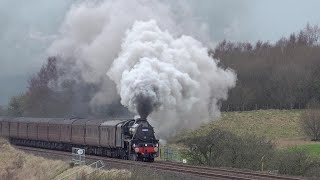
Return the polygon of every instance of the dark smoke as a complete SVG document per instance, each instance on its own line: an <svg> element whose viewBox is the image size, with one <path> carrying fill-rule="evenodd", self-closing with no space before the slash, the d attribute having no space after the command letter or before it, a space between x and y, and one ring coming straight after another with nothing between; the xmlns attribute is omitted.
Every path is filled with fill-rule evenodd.
<svg viewBox="0 0 320 180"><path fill-rule="evenodd" d="M136 105L137 111L141 118L143 119L147 119L147 118L154 110L159 108L160 104L158 103L154 103L151 97L143 94L140 94L135 97L134 101Z"/></svg>

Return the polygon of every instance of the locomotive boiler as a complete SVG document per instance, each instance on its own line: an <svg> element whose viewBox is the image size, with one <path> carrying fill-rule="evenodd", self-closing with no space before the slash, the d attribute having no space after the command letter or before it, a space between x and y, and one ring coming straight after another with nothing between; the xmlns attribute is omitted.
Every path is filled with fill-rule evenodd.
<svg viewBox="0 0 320 180"><path fill-rule="evenodd" d="M154 134L154 129L146 119L139 118L137 119L130 118L124 119L90 119L74 118L70 119L56 118L28 118L24 117L18 118L0 117L0 135L9 139L12 144L41 148L53 149L58 150L71 151L72 147L77 147L85 149L87 154L91 154L133 160L148 161L152 162L159 153L159 143Z"/></svg>

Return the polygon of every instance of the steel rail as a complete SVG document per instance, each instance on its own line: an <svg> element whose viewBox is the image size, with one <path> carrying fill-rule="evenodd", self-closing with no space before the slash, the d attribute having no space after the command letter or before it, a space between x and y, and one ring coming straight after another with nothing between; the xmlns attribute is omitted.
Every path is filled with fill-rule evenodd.
<svg viewBox="0 0 320 180"><path fill-rule="evenodd" d="M217 170L223 172L238 173L244 175L262 176L268 178L284 180L301 180L304 178L298 177L287 176L281 175L269 174L261 172L247 171L242 171L238 169L234 169L230 168L229 169L225 168L219 168L203 166L191 165L181 163L177 162L163 161L156 161L156 163L163 164L169 164L182 167L187 167L197 169L206 170L210 171L211 170Z"/></svg>

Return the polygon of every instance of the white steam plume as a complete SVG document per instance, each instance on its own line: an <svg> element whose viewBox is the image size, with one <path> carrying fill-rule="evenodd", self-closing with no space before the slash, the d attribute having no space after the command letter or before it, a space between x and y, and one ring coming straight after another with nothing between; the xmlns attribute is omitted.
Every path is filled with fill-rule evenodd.
<svg viewBox="0 0 320 180"><path fill-rule="evenodd" d="M118 92L121 97L121 103L132 111L138 113L145 118L153 112L163 115L154 118L156 127L166 131L165 133L182 128L188 128L199 124L210 119L210 112L216 114L220 112L216 105L219 100L226 99L228 90L235 85L236 77L233 71L229 69L225 70L217 66L217 61L212 59L208 54L208 50L198 41L189 36L184 35L178 38L173 37L168 31L162 31L158 26L154 19L149 21L138 21L134 23L132 29L128 30L122 44L120 54L114 61L107 75L116 83ZM209 110L210 104L213 105Z"/></svg>
<svg viewBox="0 0 320 180"><path fill-rule="evenodd" d="M81 71L83 81L90 83L97 83L101 84L100 91L91 101L92 105L98 105L110 103L119 98L116 93L115 86L105 75L121 48L121 41L127 29L131 27L136 20L145 20L154 19L163 27L179 34L183 32L189 34L195 34L203 39L207 39L207 28L197 29L193 27L207 27L203 25L190 20L193 14L185 3L176 3L154 0L119 0L115 1L111 0L100 0L98 1L82 1L73 5L67 14L60 30L60 37L54 41L48 50L49 55L53 56L58 55L68 61L73 60L75 65L68 71L75 72ZM177 6L173 7L179 9L179 14L172 9L172 3ZM71 74L69 78L73 78L72 72Z"/></svg>
<svg viewBox="0 0 320 180"><path fill-rule="evenodd" d="M226 99L228 90L234 86L236 77L232 70L223 70L217 66L217 61L208 56L207 49L198 41L191 37L195 37L203 42L209 42L206 24L195 22L191 10L186 1L179 1L175 4L171 1L143 0L100 0L96 1L80 1L71 7L65 18L58 37L48 49L49 55L57 55L72 66L68 71L70 76L65 78L99 85L99 91L90 102L94 106L111 103L121 97L121 102L133 112L137 112L137 107L142 107L141 111L146 112L144 116L153 111L149 119L152 119L157 132L163 134L177 130L177 128L194 127L210 119L210 115L219 115L219 108L217 104L219 100ZM75 77L73 72L81 72L81 78ZM145 105L138 104L140 99ZM152 109L142 109L148 107Z"/></svg>

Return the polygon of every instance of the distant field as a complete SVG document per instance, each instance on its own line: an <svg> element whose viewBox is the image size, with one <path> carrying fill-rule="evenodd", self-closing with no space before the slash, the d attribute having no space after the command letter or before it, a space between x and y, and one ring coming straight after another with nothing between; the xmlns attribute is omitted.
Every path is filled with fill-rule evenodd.
<svg viewBox="0 0 320 180"><path fill-rule="evenodd" d="M320 143L314 143L312 144L308 144L300 145L290 148L292 151L300 150L303 150L307 152L309 155L319 157L320 155Z"/></svg>

